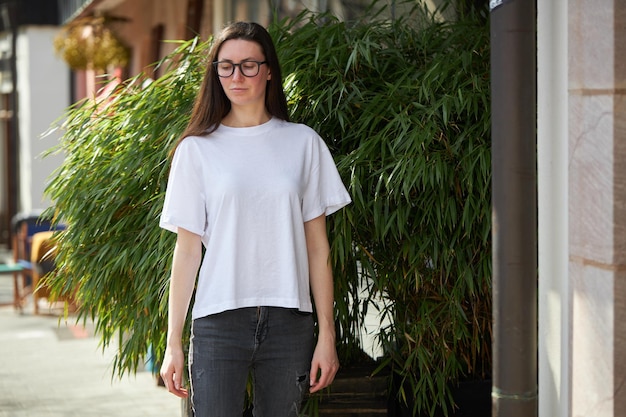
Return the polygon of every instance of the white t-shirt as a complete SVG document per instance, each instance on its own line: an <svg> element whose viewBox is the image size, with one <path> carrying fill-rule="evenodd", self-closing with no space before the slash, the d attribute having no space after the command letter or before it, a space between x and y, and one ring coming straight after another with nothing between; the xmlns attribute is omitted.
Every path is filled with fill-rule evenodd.
<svg viewBox="0 0 626 417"><path fill-rule="evenodd" d="M206 137L187 137L178 145L173 159L159 226L176 233L179 227L200 235L206 251L200 270L192 315L193 319L235 308L259 306L273 306L312 311L304 223L324 214L329 215L351 202L350 197L343 184L327 146L315 131L304 125L273 119L261 125L247 128L221 127Z"/></svg>

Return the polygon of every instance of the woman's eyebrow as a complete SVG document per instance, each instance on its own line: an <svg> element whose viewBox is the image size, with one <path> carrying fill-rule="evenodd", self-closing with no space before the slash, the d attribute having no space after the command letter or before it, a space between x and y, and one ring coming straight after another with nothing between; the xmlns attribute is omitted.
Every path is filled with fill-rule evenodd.
<svg viewBox="0 0 626 417"><path fill-rule="evenodd" d="M253 57L247 57L238 62L249 61L257 61L261 60L262 61L264 59L260 59ZM218 59L218 61L227 61L233 63L234 63L234 60L226 58L221 58L223 59Z"/></svg>

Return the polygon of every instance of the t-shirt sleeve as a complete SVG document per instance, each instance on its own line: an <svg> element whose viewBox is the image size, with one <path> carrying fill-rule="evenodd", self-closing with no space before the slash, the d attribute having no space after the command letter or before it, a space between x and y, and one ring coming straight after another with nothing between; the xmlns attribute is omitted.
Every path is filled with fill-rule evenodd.
<svg viewBox="0 0 626 417"><path fill-rule="evenodd" d="M179 227L202 236L206 228L205 195L201 180L202 176L200 163L194 156L198 154L196 147L189 139L185 139L178 146L173 157L166 190L163 209L160 218L160 227L173 232L177 233Z"/></svg>
<svg viewBox="0 0 626 417"><path fill-rule="evenodd" d="M343 183L331 154L327 146L322 139L318 136L315 141L312 151L312 161L310 173L305 190L303 198L303 217L305 222L313 219L323 214L327 216L335 212L350 203L351 199Z"/></svg>

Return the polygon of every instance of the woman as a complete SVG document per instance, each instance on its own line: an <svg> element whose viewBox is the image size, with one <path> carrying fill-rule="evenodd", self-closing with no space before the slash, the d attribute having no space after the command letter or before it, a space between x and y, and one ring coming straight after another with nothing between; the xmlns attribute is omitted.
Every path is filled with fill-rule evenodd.
<svg viewBox="0 0 626 417"><path fill-rule="evenodd" d="M350 198L340 178L328 149L319 136L307 126L289 122L278 57L269 34L259 24L238 22L227 27L215 40L209 55L210 62L195 103L190 123L175 148L160 226L177 233L170 284L167 344L161 375L169 391L182 398L189 394L182 386L184 364L182 333L197 274L198 280L192 312L192 333L189 359L192 403L196 417L231 417L242 414L246 381L251 372L254 388L253 412L256 417L297 416L305 390L318 391L332 383L339 366L336 350L333 314L333 288L325 217L349 203ZM315 344L311 296L314 301L318 325L318 338Z"/></svg>

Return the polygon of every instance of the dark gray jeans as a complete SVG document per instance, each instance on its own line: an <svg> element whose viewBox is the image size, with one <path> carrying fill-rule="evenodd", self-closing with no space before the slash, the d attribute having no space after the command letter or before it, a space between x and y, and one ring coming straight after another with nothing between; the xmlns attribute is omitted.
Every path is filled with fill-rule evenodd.
<svg viewBox="0 0 626 417"><path fill-rule="evenodd" d="M314 345L314 325L312 315L295 310L275 307L254 307L233 310L193 320L190 354L191 394L195 417L242 417L247 377L251 372L253 384L253 413L255 417L297 417L299 412L303 397L309 387L309 373Z"/></svg>

